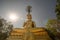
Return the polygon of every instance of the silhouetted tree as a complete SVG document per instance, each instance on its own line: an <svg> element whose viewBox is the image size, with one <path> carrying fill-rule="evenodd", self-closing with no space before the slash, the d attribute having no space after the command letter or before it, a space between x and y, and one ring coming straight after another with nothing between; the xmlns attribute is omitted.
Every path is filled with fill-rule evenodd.
<svg viewBox="0 0 60 40"><path fill-rule="evenodd" d="M13 25L8 23L5 19L1 18L0 19L0 40L6 40L6 39L9 35L12 30L13 26Z"/></svg>
<svg viewBox="0 0 60 40"><path fill-rule="evenodd" d="M51 38L54 40L55 40L57 32L57 20L55 19L51 19L50 21L49 19L46 25L46 30Z"/></svg>
<svg viewBox="0 0 60 40"><path fill-rule="evenodd" d="M60 0L57 0L56 5L56 9L55 10L57 18L57 25L58 31L57 36L60 40Z"/></svg>
<svg viewBox="0 0 60 40"><path fill-rule="evenodd" d="M57 20L57 25L59 32L60 30L60 0L57 0L55 12L56 12Z"/></svg>
<svg viewBox="0 0 60 40"><path fill-rule="evenodd" d="M60 0L57 0L56 9L56 11L57 19L60 20Z"/></svg>

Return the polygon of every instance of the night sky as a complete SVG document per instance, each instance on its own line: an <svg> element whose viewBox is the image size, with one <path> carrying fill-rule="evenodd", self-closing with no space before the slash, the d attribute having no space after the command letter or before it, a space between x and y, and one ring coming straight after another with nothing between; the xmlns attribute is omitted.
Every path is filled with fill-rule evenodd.
<svg viewBox="0 0 60 40"><path fill-rule="evenodd" d="M8 21L9 21L9 11L10 13L14 13L18 16L16 17L20 17L19 18L16 22L12 22L15 28L16 27L22 27L24 22L26 19L27 12L26 11L26 7L29 5L33 6L32 7L32 13L31 11L32 17L33 19L31 20L35 21L37 27L45 27L45 25L49 19L56 19L56 15L55 10L56 0L28 0L30 1L24 0L0 0L0 16Z"/></svg>

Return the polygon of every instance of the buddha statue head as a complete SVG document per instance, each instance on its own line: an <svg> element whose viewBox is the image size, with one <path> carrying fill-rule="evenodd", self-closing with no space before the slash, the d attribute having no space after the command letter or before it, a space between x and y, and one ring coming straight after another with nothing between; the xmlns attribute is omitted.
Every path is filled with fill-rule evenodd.
<svg viewBox="0 0 60 40"><path fill-rule="evenodd" d="M27 19L30 20L32 19L32 17L30 13L27 14Z"/></svg>

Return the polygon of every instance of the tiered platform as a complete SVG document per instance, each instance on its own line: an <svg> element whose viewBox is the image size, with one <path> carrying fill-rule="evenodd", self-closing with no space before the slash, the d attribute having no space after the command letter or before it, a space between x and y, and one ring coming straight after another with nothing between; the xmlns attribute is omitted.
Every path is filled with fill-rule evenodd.
<svg viewBox="0 0 60 40"><path fill-rule="evenodd" d="M49 36L47 32L47 30L46 32L44 28L33 28L29 31L34 34L35 40L52 40ZM7 40L22 40L23 38L23 34L25 31L25 29L23 28L17 28L13 29L13 31L11 33L11 34Z"/></svg>

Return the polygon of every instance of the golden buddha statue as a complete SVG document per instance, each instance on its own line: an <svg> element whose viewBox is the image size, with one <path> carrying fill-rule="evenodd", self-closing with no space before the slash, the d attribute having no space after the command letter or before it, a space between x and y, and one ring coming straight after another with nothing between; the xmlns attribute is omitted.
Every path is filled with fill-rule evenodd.
<svg viewBox="0 0 60 40"><path fill-rule="evenodd" d="M31 11L31 6L28 6L27 9L28 13L27 16L27 20L28 21L24 22L23 28L24 26L25 32L23 35L23 40L33 40L36 39L32 36L34 36L32 32L30 32L31 29L36 27L35 23L36 22L32 21L32 17L30 13Z"/></svg>
<svg viewBox="0 0 60 40"><path fill-rule="evenodd" d="M24 23L23 27L25 28L30 27L28 28L32 28L36 27L36 25L34 21L32 21L32 17L30 13L31 12L31 8L33 7L29 6L27 8L28 13L27 16L27 21L25 22Z"/></svg>

